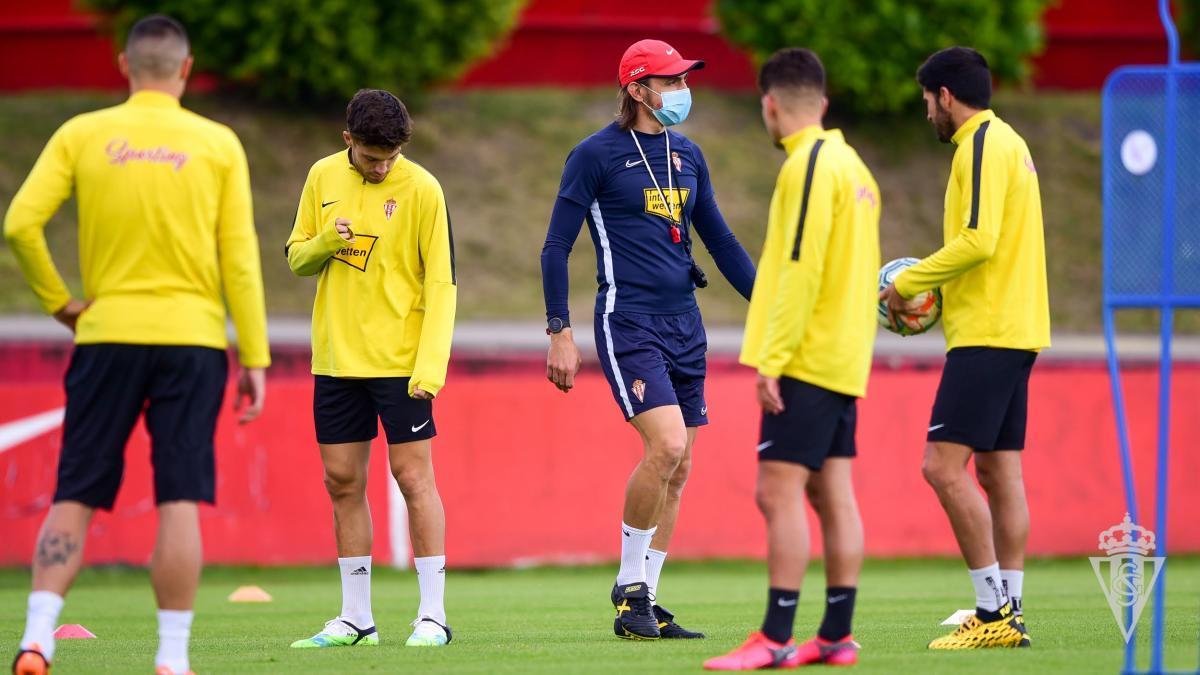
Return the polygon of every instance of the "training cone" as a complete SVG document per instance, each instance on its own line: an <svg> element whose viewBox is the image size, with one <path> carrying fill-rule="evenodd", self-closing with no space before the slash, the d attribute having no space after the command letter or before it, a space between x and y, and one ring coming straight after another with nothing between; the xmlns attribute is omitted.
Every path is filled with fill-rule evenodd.
<svg viewBox="0 0 1200 675"><path fill-rule="evenodd" d="M229 602L271 602L273 597L259 586L241 586L228 596Z"/></svg>
<svg viewBox="0 0 1200 675"><path fill-rule="evenodd" d="M945 626L956 625L960 625L968 618L972 616L976 613L975 609L959 609L940 624Z"/></svg>
<svg viewBox="0 0 1200 675"><path fill-rule="evenodd" d="M95 639L97 636L80 624L66 624L58 627L54 634L54 638L59 640L64 639Z"/></svg>

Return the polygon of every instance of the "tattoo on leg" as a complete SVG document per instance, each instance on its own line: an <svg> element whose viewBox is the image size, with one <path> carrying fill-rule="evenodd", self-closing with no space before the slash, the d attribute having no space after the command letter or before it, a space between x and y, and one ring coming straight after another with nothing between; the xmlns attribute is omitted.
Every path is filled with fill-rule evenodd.
<svg viewBox="0 0 1200 675"><path fill-rule="evenodd" d="M65 565L79 549L79 544L68 532L56 531L46 531L38 541L36 559L38 565L42 567L51 567L57 565Z"/></svg>

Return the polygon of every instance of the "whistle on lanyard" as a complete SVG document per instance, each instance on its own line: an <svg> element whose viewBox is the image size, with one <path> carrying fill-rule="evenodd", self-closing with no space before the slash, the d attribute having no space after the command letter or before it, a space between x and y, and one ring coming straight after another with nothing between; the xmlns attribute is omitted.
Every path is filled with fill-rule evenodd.
<svg viewBox="0 0 1200 675"><path fill-rule="evenodd" d="M673 243L678 244L682 241L680 228L675 225L671 225L670 232Z"/></svg>

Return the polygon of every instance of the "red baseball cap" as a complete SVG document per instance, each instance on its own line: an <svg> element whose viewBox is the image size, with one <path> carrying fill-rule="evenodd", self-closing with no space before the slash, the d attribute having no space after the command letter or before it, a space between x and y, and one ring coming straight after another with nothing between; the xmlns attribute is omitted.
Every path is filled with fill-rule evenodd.
<svg viewBox="0 0 1200 675"><path fill-rule="evenodd" d="M643 39L628 47L620 62L618 78L620 84L623 88L630 83L645 77L675 77L695 69L702 69L705 65L704 61L684 59L675 49L665 42L651 39Z"/></svg>

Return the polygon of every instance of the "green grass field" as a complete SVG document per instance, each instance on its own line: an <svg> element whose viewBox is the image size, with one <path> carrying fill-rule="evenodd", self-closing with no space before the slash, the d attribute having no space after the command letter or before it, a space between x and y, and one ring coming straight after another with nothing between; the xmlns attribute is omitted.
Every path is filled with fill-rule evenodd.
<svg viewBox="0 0 1200 675"><path fill-rule="evenodd" d="M663 574L661 596L686 626L707 631L707 641L629 643L613 637L607 594L615 570L612 566L452 572L448 580L447 606L456 639L447 649L412 650L402 646L418 599L413 573L377 570L374 591L375 616L383 639L379 648L290 651L289 642L312 634L338 610L340 598L335 568L212 568L205 572L192 639L192 666L198 673L339 673L362 672L510 673L699 672L702 661L739 643L760 622L765 588L765 566L747 562L671 563ZM924 644L948 629L938 625L950 612L969 603L969 584L960 562L947 560L869 561L861 585L854 633L863 646L858 673L1117 673L1121 667L1122 640L1087 559L1037 560L1030 565L1024 589L1034 649L960 653L928 653ZM149 673L156 644L154 608L146 571L121 568L86 571L70 597L61 621L87 625L100 639L61 641L54 673ZM1200 618L1200 557L1171 559L1168 601L1168 667L1196 669ZM28 578L24 570L0 570L0 642L13 649L21 633ZM797 619L797 634L812 634L820 619L822 571L814 565ZM224 599L238 584L259 584L275 596L271 604L231 604Z"/></svg>

